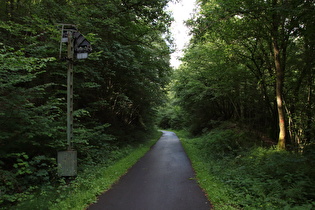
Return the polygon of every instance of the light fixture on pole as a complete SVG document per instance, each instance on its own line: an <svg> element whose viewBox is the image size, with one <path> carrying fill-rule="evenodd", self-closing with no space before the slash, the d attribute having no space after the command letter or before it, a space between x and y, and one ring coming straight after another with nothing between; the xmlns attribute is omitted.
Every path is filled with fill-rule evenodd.
<svg viewBox="0 0 315 210"><path fill-rule="evenodd" d="M90 43L83 35L78 32L77 31L74 35L76 41L75 42L75 47L74 47L77 59L86 59L88 56L88 52L89 54L92 50L91 44Z"/></svg>

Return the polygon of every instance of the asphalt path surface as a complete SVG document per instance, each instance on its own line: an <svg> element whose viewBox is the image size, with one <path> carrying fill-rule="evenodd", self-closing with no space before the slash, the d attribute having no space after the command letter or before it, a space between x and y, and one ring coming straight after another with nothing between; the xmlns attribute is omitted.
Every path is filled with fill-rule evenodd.
<svg viewBox="0 0 315 210"><path fill-rule="evenodd" d="M99 197L97 203L91 205L87 210L210 210L210 204L204 193L196 182L195 175L190 162L176 134L172 132L163 131L163 135L147 154L143 157L129 170L127 174L122 177L119 182L106 192Z"/></svg>

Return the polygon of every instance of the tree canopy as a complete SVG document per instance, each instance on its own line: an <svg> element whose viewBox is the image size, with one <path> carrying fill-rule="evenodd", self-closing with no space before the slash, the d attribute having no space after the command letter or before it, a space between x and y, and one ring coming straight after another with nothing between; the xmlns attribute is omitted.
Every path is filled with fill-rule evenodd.
<svg viewBox="0 0 315 210"><path fill-rule="evenodd" d="M199 0L200 12L195 18L187 22L191 29L193 37L183 59L183 63L177 71L174 87L177 103L190 115L186 119L187 123L195 133L199 133L204 129L210 129L215 121L228 120L234 120L242 122L266 133L278 141L278 148L283 149L289 147L299 150L314 141L314 69L314 42L311 38L314 33L314 1L279 0L259 1L235 0L231 1L211 0Z"/></svg>
<svg viewBox="0 0 315 210"><path fill-rule="evenodd" d="M16 194L32 190L31 186L49 183L56 177L56 152L66 149L66 100L67 64L65 60L66 48L64 43L59 57L61 29L60 24L74 24L91 43L93 50L88 59L74 61L74 147L78 152L79 164L93 164L104 161L109 155L125 145L140 143L145 139L145 135L153 131L158 113L161 127L188 128L195 135L205 133L223 121L233 121L270 137L280 150L309 151L314 155L315 129L314 123L315 93L315 23L315 0L198 0L199 10L195 17L187 21L192 37L179 68L173 71L170 66L171 40L169 30L172 18L165 8L170 0L32 0L0 0L0 194L4 195L0 203L5 205L16 202L20 196Z"/></svg>
<svg viewBox="0 0 315 210"><path fill-rule="evenodd" d="M169 82L170 67L169 62L170 58L169 35L170 16L164 9L169 0L123 0L91 1L81 0L77 1L55 0L30 1L0 0L0 145L0 194L10 194L17 191L23 192L34 182L43 182L56 175L49 172L54 164L57 151L66 149L66 81L67 63L59 58L59 51L61 28L60 24L75 24L79 30L92 43L93 51L87 60L77 60L74 64L74 146L78 153L79 163L92 163L102 161L114 148L144 140L144 135L152 131L157 107L162 103L164 96L164 87ZM11 196L3 202L15 201L18 197ZM65 57L65 44L61 55ZM41 174L41 169L45 169L47 173Z"/></svg>

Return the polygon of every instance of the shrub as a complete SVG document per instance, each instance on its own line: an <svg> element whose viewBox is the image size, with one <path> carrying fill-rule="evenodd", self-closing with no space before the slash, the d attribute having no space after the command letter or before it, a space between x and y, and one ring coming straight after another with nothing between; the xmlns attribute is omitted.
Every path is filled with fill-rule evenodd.
<svg viewBox="0 0 315 210"><path fill-rule="evenodd" d="M50 181L54 179L56 175L56 160L42 155L31 158L24 153L13 153L5 156L3 159L6 163L5 166L1 160L0 169L0 189L1 197L0 204L4 204L3 205L23 200L28 195L34 190L38 188L38 186L50 183Z"/></svg>
<svg viewBox="0 0 315 210"><path fill-rule="evenodd" d="M243 152L254 146L256 144L256 140L249 137L248 133L244 131L237 130L231 129L225 130L219 129L215 129L210 132L204 135L200 138L200 142L198 144L203 151L205 156L209 157L221 159L230 156L234 157L239 155Z"/></svg>
<svg viewBox="0 0 315 210"><path fill-rule="evenodd" d="M200 137L187 139L187 135L182 141L192 161L194 167L197 173L198 180L209 196L209 200L215 202L214 206L221 209L230 208L232 203L235 208L250 209L312 209L315 205L315 170L308 156L304 156L300 154L286 151L279 151L274 148L268 148L259 146L259 139L254 138L254 135L247 131L243 131L236 127L228 127L224 126L213 130ZM219 185L221 189L214 187Z"/></svg>

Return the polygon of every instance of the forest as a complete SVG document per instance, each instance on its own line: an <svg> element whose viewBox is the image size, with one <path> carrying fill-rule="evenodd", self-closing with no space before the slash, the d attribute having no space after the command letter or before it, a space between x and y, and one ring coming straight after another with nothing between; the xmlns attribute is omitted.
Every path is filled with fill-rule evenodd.
<svg viewBox="0 0 315 210"><path fill-rule="evenodd" d="M170 103L172 107L177 106L172 117L165 116L164 122L166 127L188 126L192 133L199 134L215 126L217 122L228 120L235 120L264 133L273 139L280 149L285 149L301 151L314 142L315 131L314 122L314 80L314 43L314 1L287 0L253 1L242 0L220 1L199 0L200 12L186 23L190 26L193 37L182 59L183 63L175 73L171 87L173 91ZM163 109L166 113L168 108Z"/></svg>
<svg viewBox="0 0 315 210"><path fill-rule="evenodd" d="M167 105L161 109L159 127L178 129L185 128L190 134L179 134L191 159L200 184L207 193L209 199L217 209L273 209L313 209L315 205L314 200L315 191L314 187L315 129L315 40L315 1L309 0L198 0L199 12L186 23L190 28L192 38L189 45L186 49L180 67L175 71L169 89Z"/></svg>
<svg viewBox="0 0 315 210"><path fill-rule="evenodd" d="M78 153L78 165L92 165L109 159L112 153L127 145L141 144L147 135L154 131L154 117L165 96L164 88L168 83L171 70L169 63L170 54L169 33L170 15L164 11L167 1L154 0L146 1L140 0L80 1L56 0L0 0L0 9L0 188L1 204L15 203L26 192L38 186L56 181L56 152L67 149L66 122L67 61L59 59L61 24L74 24L91 44L93 49L87 60L74 60L74 135L73 144ZM64 43L62 54L64 56L66 48Z"/></svg>
<svg viewBox="0 0 315 210"><path fill-rule="evenodd" d="M54 186L61 183L57 173L56 158L57 152L67 149L67 99L67 60L59 58L61 24L73 24L91 43L93 50L87 59L74 61L74 134L73 145L78 154L78 171L100 164L107 164L129 154L133 146L145 144L149 136L156 135L157 128L184 130L191 139L182 141L188 154L200 153L199 163L204 162L220 175L217 163L229 169L231 163L244 164L229 174L245 175L244 168L264 175L253 180L248 176L245 184L228 177L225 181L232 185L240 184L251 185L259 179L265 182L275 175L270 168L279 168L278 194L283 190L280 185L289 184L291 194L297 196L279 197L292 201L284 204L269 201L274 209L292 205L309 206L315 206L314 171L312 167L315 161L315 0L198 0L198 13L185 23L190 29L192 38L186 49L180 67L174 70L170 64L170 56L174 48L170 31L172 16L166 9L169 0L32 0L0 0L0 206L8 207L16 204L43 186ZM274 196L271 187L275 183L271 181L263 193ZM237 185L242 192L238 197L244 197L244 189ZM244 201L240 208L252 205ZM262 197L260 193L251 195L253 197ZM254 202L268 203L267 199ZM300 169L290 169L290 164ZM245 160L245 153L252 155ZM61 54L65 55L65 43ZM262 162L252 162L256 158Z"/></svg>

